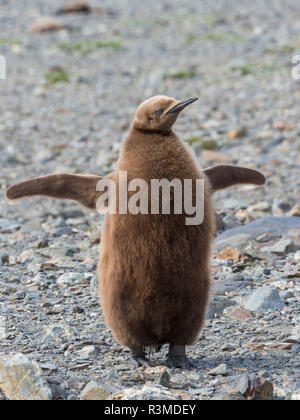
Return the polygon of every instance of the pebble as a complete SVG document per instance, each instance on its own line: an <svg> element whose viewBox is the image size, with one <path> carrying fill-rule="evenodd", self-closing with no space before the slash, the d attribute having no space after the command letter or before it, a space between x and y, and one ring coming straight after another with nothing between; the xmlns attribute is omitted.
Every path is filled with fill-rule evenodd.
<svg viewBox="0 0 300 420"><path fill-rule="evenodd" d="M141 389L132 388L128 388L114 395L112 399L121 400L176 400L191 399L191 396L187 393L183 391L173 390L169 390L161 385L156 384L154 385L144 385Z"/></svg>
<svg viewBox="0 0 300 420"><path fill-rule="evenodd" d="M165 387L169 387L170 383L170 379L171 377L170 372L166 367L161 373L156 380L156 383Z"/></svg>
<svg viewBox="0 0 300 420"><path fill-rule="evenodd" d="M215 296L210 302L210 304L207 313L207 319L211 319L218 318L222 316L225 309L231 306L235 306L236 304L235 302L225 297L221 296Z"/></svg>
<svg viewBox="0 0 300 420"><path fill-rule="evenodd" d="M209 372L209 375L214 376L219 376L217 375L226 376L228 373L228 368L226 364L220 364L220 365L213 369L212 368Z"/></svg>
<svg viewBox="0 0 300 420"><path fill-rule="evenodd" d="M89 273L77 273L73 272L75 273L66 273L58 277L57 281L55 282L60 286L72 286L80 284L89 284L91 280L93 277L93 275Z"/></svg>
<svg viewBox="0 0 300 420"><path fill-rule="evenodd" d="M244 309L240 307L230 307L225 309L223 314L226 318L227 317L232 320L241 321L248 321L254 318L251 312Z"/></svg>
<svg viewBox="0 0 300 420"><path fill-rule="evenodd" d="M92 400L106 400L111 399L111 397L115 392L116 394L116 390L109 386L101 384L101 385L98 384L94 381L90 381L85 387L83 391L82 391L80 395L80 399L85 401Z"/></svg>
<svg viewBox="0 0 300 420"><path fill-rule="evenodd" d="M270 246L266 246L262 248L262 251L266 252L270 252L275 254L278 255L285 255L291 252L294 252L296 249L295 243L290 239L283 239L279 241L274 245Z"/></svg>

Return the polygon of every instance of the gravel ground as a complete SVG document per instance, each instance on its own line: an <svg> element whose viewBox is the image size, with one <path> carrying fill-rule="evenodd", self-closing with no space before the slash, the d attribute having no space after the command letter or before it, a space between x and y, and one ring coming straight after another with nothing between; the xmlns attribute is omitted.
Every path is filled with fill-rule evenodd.
<svg viewBox="0 0 300 420"><path fill-rule="evenodd" d="M261 170L268 180L264 187L238 187L215 194L215 208L225 221L224 233L219 232L212 260L214 291L206 325L197 343L189 349L189 355L196 360L196 368L189 372L172 370L167 388L186 392L193 399L225 398L219 386L222 376L233 377L244 372L268 379L274 385L274 399L299 399L300 379L299 337L300 219L300 160L299 83L292 78L292 57L299 51L300 7L294 0L264 2L259 0L234 2L219 0L213 2L176 0L150 3L145 1L89 1L90 6L110 8L107 13L76 14L56 16L56 11L66 3L61 0L40 0L32 1L2 0L0 8L0 53L7 61L7 79L0 81L2 101L0 117L1 172L0 177L0 354L23 353L38 362L57 399L77 399L87 383L93 381L111 386L117 391L161 381L161 367L146 371L129 367L129 353L118 346L105 325L96 294L95 277L102 217L82 209L73 203L37 198L10 204L5 199L6 186L29 177L58 172L108 174L115 166L121 143L138 103L155 94L163 94L182 99L197 95L201 99L183 114L176 125L176 132L193 147L201 168L224 161ZM32 23L46 16L52 16L66 27L62 30L43 33L31 33ZM166 352L165 348L151 356L158 367L163 363ZM223 364L227 365L216 378L210 370ZM257 229L254 221L266 217ZM276 231L278 221L281 216L281 228ZM243 224L249 227L245 238Z"/></svg>

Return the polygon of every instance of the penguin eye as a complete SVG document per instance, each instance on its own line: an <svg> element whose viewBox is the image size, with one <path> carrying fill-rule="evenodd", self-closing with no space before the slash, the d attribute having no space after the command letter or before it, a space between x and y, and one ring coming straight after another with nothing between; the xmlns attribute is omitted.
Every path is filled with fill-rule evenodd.
<svg viewBox="0 0 300 420"><path fill-rule="evenodd" d="M159 116L163 114L161 113L165 112L161 109L159 109L155 111L154 110L154 114Z"/></svg>

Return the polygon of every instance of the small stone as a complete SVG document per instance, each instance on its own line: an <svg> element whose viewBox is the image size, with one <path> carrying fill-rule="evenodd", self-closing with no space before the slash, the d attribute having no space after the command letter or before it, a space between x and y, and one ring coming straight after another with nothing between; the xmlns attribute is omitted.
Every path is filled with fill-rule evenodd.
<svg viewBox="0 0 300 420"><path fill-rule="evenodd" d="M51 372L56 372L58 369L58 367L50 363L46 363L48 364L44 364L40 365L40 368L43 370Z"/></svg>
<svg viewBox="0 0 300 420"><path fill-rule="evenodd" d="M253 318L252 313L240 307L229 307L225 309L223 315L228 318L232 320L243 321L247 321Z"/></svg>
<svg viewBox="0 0 300 420"><path fill-rule="evenodd" d="M80 350L76 352L77 357L80 359L86 360L90 358L92 356L100 353L99 347L91 345L92 346L86 346L84 347Z"/></svg>
<svg viewBox="0 0 300 420"><path fill-rule="evenodd" d="M9 264L9 255L6 253L1 253L0 256L0 266L4 265Z"/></svg>
<svg viewBox="0 0 300 420"><path fill-rule="evenodd" d="M104 384L100 385L93 381L92 381L90 382L89 382L81 393L80 398L82 400L105 400L110 399L110 398L116 391L116 390Z"/></svg>
<svg viewBox="0 0 300 420"><path fill-rule="evenodd" d="M271 205L266 201L261 201L263 202L259 202L253 205L248 207L247 211L249 212L253 212L258 211L267 212L271 210Z"/></svg>
<svg viewBox="0 0 300 420"><path fill-rule="evenodd" d="M75 313L80 314L84 312L84 309L78 305L76 305L73 309L73 313Z"/></svg>
<svg viewBox="0 0 300 420"><path fill-rule="evenodd" d="M216 151L208 150L203 150L201 154L201 160L204 162L212 162L229 163L233 162L233 160L230 156Z"/></svg>
<svg viewBox="0 0 300 420"><path fill-rule="evenodd" d="M93 297L98 297L98 277L95 275L94 274L90 282L90 292Z"/></svg>
<svg viewBox="0 0 300 420"><path fill-rule="evenodd" d="M294 260L299 261L300 261L300 250L296 252L294 256Z"/></svg>
<svg viewBox="0 0 300 420"><path fill-rule="evenodd" d="M300 344L300 325L297 325L292 329L291 334L287 339L286 341L290 343L293 343Z"/></svg>
<svg viewBox="0 0 300 420"><path fill-rule="evenodd" d="M285 255L296 250L295 243L290 239L282 239L279 241L274 245L270 246L266 246L260 249L263 250L261 251L273 253L277 255Z"/></svg>
<svg viewBox="0 0 300 420"><path fill-rule="evenodd" d="M99 244L101 239L100 232L96 231L93 231L91 234L90 238L90 242L92 246L97 245Z"/></svg>
<svg viewBox="0 0 300 420"><path fill-rule="evenodd" d="M227 137L231 140L233 140L239 138L245 137L247 134L247 132L245 128L243 127L238 127L240 128L235 128L231 130L227 133Z"/></svg>
<svg viewBox="0 0 300 420"><path fill-rule="evenodd" d="M72 273L66 273L62 275L57 279L56 283L60 286L73 286L79 284L89 284L89 283L93 276L91 273L74 273L70 272Z"/></svg>
<svg viewBox="0 0 300 420"><path fill-rule="evenodd" d="M227 351L231 352L235 350L236 349L233 345L227 344L226 344L221 347L221 351L227 352Z"/></svg>
<svg viewBox="0 0 300 420"><path fill-rule="evenodd" d="M29 233L42 230L41 225L40 219L38 218L34 219L33 219L26 223L21 226L20 232L25 232Z"/></svg>
<svg viewBox="0 0 300 420"><path fill-rule="evenodd" d="M155 382L165 387L169 387L170 381L170 373L168 369L166 367L159 376Z"/></svg>
<svg viewBox="0 0 300 420"><path fill-rule="evenodd" d="M227 393L231 395L241 395L245 398L252 400L271 400L273 393L273 387L272 383L264 378L248 374L243 374L239 375L229 376L225 378L218 378L216 381L215 388L217 392Z"/></svg>
<svg viewBox="0 0 300 420"><path fill-rule="evenodd" d="M292 208L288 214L288 216L295 217L300 217L300 203L297 204Z"/></svg>
<svg viewBox="0 0 300 420"><path fill-rule="evenodd" d="M30 30L33 33L39 33L53 31L57 31L61 30L65 28L64 24L58 20L50 17L46 17L38 20L33 23Z"/></svg>
<svg viewBox="0 0 300 420"><path fill-rule="evenodd" d="M233 245L233 241L236 237L240 237L239 244L245 243L249 244L249 239L254 239L263 234L266 233L273 235L275 237L280 237L291 232L296 229L300 229L300 219L296 217L278 217L268 216L254 221L245 225L227 230L221 233L217 238L214 245L218 245L218 249L221 245L223 250L226 245L234 246L239 242L235 241L234 245Z"/></svg>
<svg viewBox="0 0 300 420"><path fill-rule="evenodd" d="M221 364L215 368L210 370L208 373L212 376L218 376L216 375L226 376L228 373L228 369L226 364Z"/></svg>
<svg viewBox="0 0 300 420"><path fill-rule="evenodd" d="M293 293L289 292L291 291L285 290L284 291L280 291L279 294L279 295L282 300L282 301L286 301L287 299L292 298L294 297Z"/></svg>
<svg viewBox="0 0 300 420"><path fill-rule="evenodd" d="M190 395L184 391L176 390L169 390L162 386L157 384L153 385L144 385L141 389L132 388L128 388L112 396L112 400L184 400L182 399L190 400L192 399Z"/></svg>
<svg viewBox="0 0 300 420"><path fill-rule="evenodd" d="M267 310L274 310L272 311L281 310L284 308L284 304L280 298L279 294L277 289L272 288L268 286L264 286L255 290L245 303L244 308L247 310L255 312L264 312Z"/></svg>
<svg viewBox="0 0 300 420"><path fill-rule="evenodd" d="M245 398L238 394L232 394L220 393L216 393L218 394L214 394L214 395L211 399L211 400L224 401L241 400L245 400Z"/></svg>
<svg viewBox="0 0 300 420"><path fill-rule="evenodd" d="M83 1L77 1L79 2L74 2L65 4L62 8L58 10L56 14L61 15L65 14L80 13L90 13L91 11L91 9L87 2Z"/></svg>
<svg viewBox="0 0 300 420"><path fill-rule="evenodd" d="M20 300L24 300L26 296L26 292L22 290L19 291L14 294L14 299Z"/></svg>
<svg viewBox="0 0 300 420"><path fill-rule="evenodd" d="M207 312L207 319L211 319L218 318L222 316L225 309L229 307L235 306L236 304L234 301L222 296L214 296L211 301Z"/></svg>
<svg viewBox="0 0 300 420"><path fill-rule="evenodd" d="M20 229L20 224L19 224L13 220L8 219L4 218L0 218L0 234L7 234L12 233Z"/></svg>
<svg viewBox="0 0 300 420"><path fill-rule="evenodd" d="M32 261L33 257L33 251L34 250L30 249L25 251L18 257L18 262L23 263L27 263L31 261Z"/></svg>
<svg viewBox="0 0 300 420"><path fill-rule="evenodd" d="M262 242L260 243L268 242L274 239L274 236L269 233L265 233L263 234L258 236L256 239L257 242Z"/></svg>
<svg viewBox="0 0 300 420"><path fill-rule="evenodd" d="M66 249L65 254L68 257L73 257L75 254L80 252L80 249L78 248L73 247L71 248Z"/></svg>

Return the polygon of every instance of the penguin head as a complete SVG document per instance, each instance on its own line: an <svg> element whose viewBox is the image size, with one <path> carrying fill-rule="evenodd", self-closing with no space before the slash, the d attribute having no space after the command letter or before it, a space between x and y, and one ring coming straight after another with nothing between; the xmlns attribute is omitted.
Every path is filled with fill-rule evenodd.
<svg viewBox="0 0 300 420"><path fill-rule="evenodd" d="M184 101L179 101L166 96L154 96L141 104L138 108L133 123L133 127L137 129L149 131L159 131L166 132L170 131L178 116L184 108L199 99L195 96Z"/></svg>

